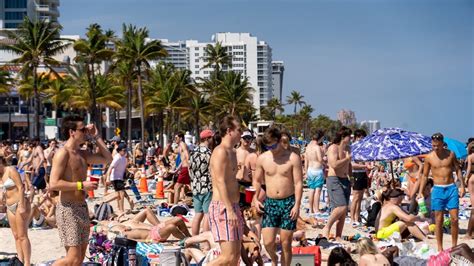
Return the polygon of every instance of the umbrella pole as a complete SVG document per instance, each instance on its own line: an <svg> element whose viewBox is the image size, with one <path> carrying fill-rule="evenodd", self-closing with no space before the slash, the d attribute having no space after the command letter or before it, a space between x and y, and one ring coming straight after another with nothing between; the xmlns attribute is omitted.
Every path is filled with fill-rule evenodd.
<svg viewBox="0 0 474 266"><path fill-rule="evenodd" d="M393 162L394 161L390 161L390 166L392 177L390 181L390 185L393 189L393 182L395 177L394 177Z"/></svg>

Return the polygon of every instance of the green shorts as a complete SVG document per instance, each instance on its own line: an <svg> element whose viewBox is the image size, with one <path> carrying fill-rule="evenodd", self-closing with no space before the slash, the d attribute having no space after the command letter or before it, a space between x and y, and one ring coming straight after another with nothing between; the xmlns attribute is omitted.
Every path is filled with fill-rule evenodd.
<svg viewBox="0 0 474 266"><path fill-rule="evenodd" d="M193 195L192 200L193 198L193 205L196 213L208 213L209 209L209 206L212 199L212 192L209 192L205 194L201 194Z"/></svg>
<svg viewBox="0 0 474 266"><path fill-rule="evenodd" d="M272 227L273 228L280 228L285 230L294 231L296 228L296 220L291 220L290 213L295 204L295 196L293 195L283 199L276 199L266 198L264 202L264 211L262 223L262 228Z"/></svg>

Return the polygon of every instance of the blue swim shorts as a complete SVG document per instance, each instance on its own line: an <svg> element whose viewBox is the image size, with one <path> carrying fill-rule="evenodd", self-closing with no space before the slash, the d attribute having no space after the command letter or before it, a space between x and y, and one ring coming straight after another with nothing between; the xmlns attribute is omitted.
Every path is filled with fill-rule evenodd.
<svg viewBox="0 0 474 266"><path fill-rule="evenodd" d="M431 196L431 207L432 211L442 211L454 209L459 209L459 197L458 190L457 186L453 183L454 184L443 186L445 185L434 185Z"/></svg>
<svg viewBox="0 0 474 266"><path fill-rule="evenodd" d="M309 188L312 189L322 188L324 184L324 173L322 169L318 169L308 168L307 173L307 183Z"/></svg>

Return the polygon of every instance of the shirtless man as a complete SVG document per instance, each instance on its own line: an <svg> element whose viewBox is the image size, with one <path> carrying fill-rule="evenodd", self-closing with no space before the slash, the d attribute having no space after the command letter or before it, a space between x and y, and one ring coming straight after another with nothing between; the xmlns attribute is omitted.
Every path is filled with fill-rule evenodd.
<svg viewBox="0 0 474 266"><path fill-rule="evenodd" d="M276 128L270 128L265 131L263 140L266 147L267 151L258 157L253 185L256 191L254 198L254 204L259 212L263 213L262 228L262 234L266 250L271 258L273 266L278 265L278 259L275 240L278 232L280 234L282 248L281 265L290 266L292 258L291 244L298 219L303 189L302 174L302 167L300 157L295 153L290 150L285 149L280 142L281 138L281 132ZM266 193L267 197L263 204L257 199L263 182L266 184Z"/></svg>
<svg viewBox="0 0 474 266"><path fill-rule="evenodd" d="M324 137L324 133L319 129L314 135L311 142L307 145L305 155L305 161L304 165L308 186L310 190L309 193L309 208L311 213L318 213L320 210L319 206L320 196L321 190L324 184L324 160L323 162L324 152L322 146L322 141Z"/></svg>
<svg viewBox="0 0 474 266"><path fill-rule="evenodd" d="M403 191L399 189L394 189L383 193L384 203L380 212L378 221L376 221L375 228L377 232L376 236L379 239L385 239L390 237L393 233L397 232L401 234L408 229L413 236L420 240L424 240L427 238L414 222L420 221L421 222L426 220L419 217L405 212L400 207L401 204L405 195ZM394 222L397 217L398 221Z"/></svg>
<svg viewBox="0 0 474 266"><path fill-rule="evenodd" d="M450 215L451 223L452 246L456 246L458 238L458 229L459 231L458 220L459 197L463 197L465 192L465 186L460 167L458 162L453 152L448 150L443 147L444 143L444 136L440 133L435 133L431 138L433 151L427 155L425 159L422 178L421 176L418 198L422 198L424 190L430 170L433 177L434 185L431 197L431 207L435 214L435 223L436 227L435 232L439 251L443 251L443 215L444 211L448 210ZM453 175L453 170L456 171L457 178L460 178L460 191L459 193Z"/></svg>
<svg viewBox="0 0 474 266"><path fill-rule="evenodd" d="M176 134L175 139L176 144L178 144L178 152L180 156L181 161L180 165L176 166L176 170L180 172L179 173L177 181L174 188L174 203L178 203L179 201L181 190L185 191L184 190L185 186L190 184L189 167L189 153L188 148L184 140L184 134L180 132Z"/></svg>
<svg viewBox="0 0 474 266"><path fill-rule="evenodd" d="M95 125L91 124L85 126L83 122L83 118L77 115L71 115L63 119L61 130L63 135L67 140L63 148L57 151L56 155L53 159L53 164L50 181L50 190L59 191L59 201L56 208L56 217L59 234L62 245L64 245L67 253L65 258L57 260L53 265L82 265L85 255L88 243L90 225L88 208L85 201L86 191L95 189L99 186L97 182L86 181L88 164L106 164L112 162L112 157L104 142L98 133ZM97 142L96 143L99 147L99 153L93 154L80 148L87 138Z"/></svg>
<svg viewBox="0 0 474 266"><path fill-rule="evenodd" d="M237 265L240 256L243 231L243 218L239 206L239 186L236 178L237 170L237 161L234 146L238 144L241 136L241 131L239 122L233 116L226 116L221 122L219 126L219 132L222 137L222 143L214 149L210 161L210 171L213 185L212 189L213 193L212 200L209 207L209 224L215 241L219 243L222 253L217 259L212 261L207 265Z"/></svg>
<svg viewBox="0 0 474 266"><path fill-rule="evenodd" d="M252 186L252 180L250 175L245 175L245 163L246 159L250 154L256 152L250 148L253 138L252 132L245 130L241 136L240 145L238 149L237 147L236 153L238 168L237 175L236 177L239 183L240 199L240 206L248 205L245 200L245 189Z"/></svg>
<svg viewBox="0 0 474 266"><path fill-rule="evenodd" d="M33 178L32 180L35 184L37 189L41 190L45 188L46 188L45 173L46 175L46 167L47 163L44 155L44 151L41 145L39 138L34 138L33 141L34 149L33 147L32 158Z"/></svg>
<svg viewBox="0 0 474 266"><path fill-rule="evenodd" d="M55 139L51 139L49 142L49 144L48 148L44 150L44 154L46 161L46 166L47 164L46 171L46 175L48 180L51 173L52 163L53 158L58 148L57 146L57 142Z"/></svg>
<svg viewBox="0 0 474 266"><path fill-rule="evenodd" d="M360 226L360 213L362 200L365 190L367 190L369 186L367 171L371 169L369 163L360 163L352 162L352 170L354 179L353 188L352 187L353 193L353 198L351 203L350 212L351 219L353 227ZM366 131L359 129L354 131L354 138L355 142L359 141L367 136Z"/></svg>
<svg viewBox="0 0 474 266"><path fill-rule="evenodd" d="M337 133L332 145L328 149L327 155L329 168L326 182L329 198L330 200L331 214L327 223L323 230L323 236L329 238L331 228L337 221L336 230L336 239L340 242L348 208L349 200L351 192L350 182L348 177L351 173L351 164L350 145L349 145L352 132L348 127L342 127Z"/></svg>

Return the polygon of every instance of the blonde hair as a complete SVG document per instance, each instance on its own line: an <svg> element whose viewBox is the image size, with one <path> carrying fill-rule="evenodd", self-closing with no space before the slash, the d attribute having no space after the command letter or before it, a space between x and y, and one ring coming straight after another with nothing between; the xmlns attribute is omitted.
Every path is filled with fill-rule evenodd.
<svg viewBox="0 0 474 266"><path fill-rule="evenodd" d="M357 243L356 247L358 252L361 256L366 254L370 254L375 255L380 253L378 249L372 240L368 238L361 238Z"/></svg>

